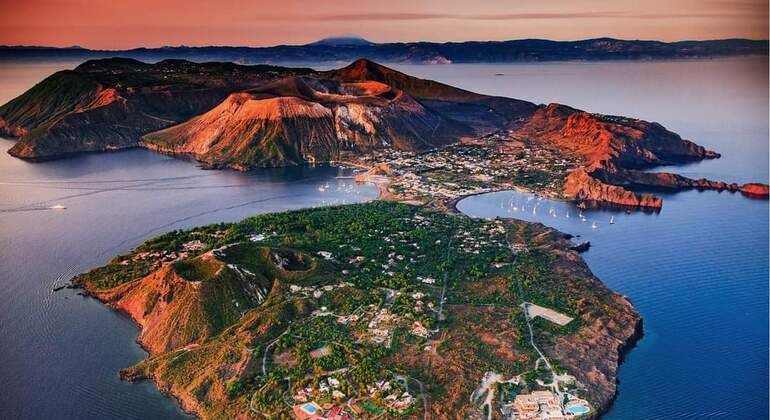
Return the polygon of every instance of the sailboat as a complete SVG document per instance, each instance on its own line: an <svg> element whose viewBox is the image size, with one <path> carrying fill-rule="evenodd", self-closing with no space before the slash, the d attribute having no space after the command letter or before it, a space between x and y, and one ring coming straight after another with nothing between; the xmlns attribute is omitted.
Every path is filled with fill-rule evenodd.
<svg viewBox="0 0 770 420"><path fill-rule="evenodd" d="M609 222L609 224L615 224L614 217L615 216L611 216L611 218Z"/></svg>
<svg viewBox="0 0 770 420"><path fill-rule="evenodd" d="M593 222L591 227L593 228L591 229L595 229L599 226L595 223L597 222Z"/></svg>

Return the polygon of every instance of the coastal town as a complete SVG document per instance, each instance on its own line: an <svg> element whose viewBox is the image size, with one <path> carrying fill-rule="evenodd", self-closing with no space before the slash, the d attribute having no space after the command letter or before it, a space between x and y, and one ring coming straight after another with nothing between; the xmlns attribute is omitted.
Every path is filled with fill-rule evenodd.
<svg viewBox="0 0 770 420"><path fill-rule="evenodd" d="M387 179L387 191L393 198L423 202L443 203L464 196L505 189L525 189L550 197L560 197L563 180L569 171L578 166L580 160L556 149L533 144L531 139L514 137L511 133L501 131L473 140L467 139L447 147L419 153L388 149L378 150L364 156L350 156L348 161L353 162L358 166L375 169L358 179L377 182Z"/></svg>

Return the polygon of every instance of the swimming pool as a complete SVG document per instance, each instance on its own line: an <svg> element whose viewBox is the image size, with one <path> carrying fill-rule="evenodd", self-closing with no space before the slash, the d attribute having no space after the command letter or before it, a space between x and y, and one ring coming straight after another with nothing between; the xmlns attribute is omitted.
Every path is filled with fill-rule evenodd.
<svg viewBox="0 0 770 420"><path fill-rule="evenodd" d="M586 406L582 405L578 405L574 406L566 407L565 411L569 414L575 415L579 415L587 413L590 411L590 408Z"/></svg>
<svg viewBox="0 0 770 420"><path fill-rule="evenodd" d="M302 405L302 409L309 414L315 414L316 410L317 412L317 406L316 408L315 404L309 403Z"/></svg>

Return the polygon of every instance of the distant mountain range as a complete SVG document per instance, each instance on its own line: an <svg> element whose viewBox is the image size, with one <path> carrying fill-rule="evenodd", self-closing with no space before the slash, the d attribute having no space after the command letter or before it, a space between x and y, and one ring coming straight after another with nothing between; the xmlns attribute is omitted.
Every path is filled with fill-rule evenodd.
<svg viewBox="0 0 770 420"><path fill-rule="evenodd" d="M229 61L243 64L266 63L304 63L347 62L363 57L382 62L430 64L459 63L484 63L589 60L642 60L708 58L749 55L768 55L768 40L731 39L719 40L667 42L655 41L625 40L602 38L574 41L556 41L536 39L501 41L476 41L437 43L433 42L375 43L356 37L338 37L325 39L304 45L282 45L270 47L239 47L227 46L138 48L126 50L95 50L78 47L0 46L0 60L82 60L113 57L121 57L153 62L165 59L185 59L193 61Z"/></svg>

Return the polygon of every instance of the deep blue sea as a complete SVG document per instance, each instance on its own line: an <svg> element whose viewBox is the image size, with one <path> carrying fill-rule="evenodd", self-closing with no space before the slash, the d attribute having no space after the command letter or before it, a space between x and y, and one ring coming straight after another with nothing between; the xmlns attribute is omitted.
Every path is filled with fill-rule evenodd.
<svg viewBox="0 0 770 420"><path fill-rule="evenodd" d="M577 217L579 209L569 203L540 200L527 193L502 192L466 198L457 206L465 214L482 217L512 217L546 224L591 242L591 249L582 255L594 273L612 289L629 297L644 318L644 337L621 366L618 398L606 419L753 419L768 418L768 201L747 199L738 194L692 191L664 195L664 207L659 214L583 211L586 222ZM517 67L509 77L523 76L532 83L516 82L532 98L550 102L533 91L541 87L556 100L608 113L640 116L660 122L694 141L723 153L722 159L678 167L658 168L691 176L742 182L768 180L767 60L745 59L662 63L568 64ZM622 75L612 69L627 69ZM555 82L545 83L548 74Z"/></svg>
<svg viewBox="0 0 770 420"><path fill-rule="evenodd" d="M259 212L373 199L377 190L337 178L338 169L321 166L242 173L200 170L195 164L142 150L90 155L32 165L5 154L13 142L0 139L0 321L0 418L127 419L184 417L174 402L158 393L150 383L129 384L119 380L117 371L142 359L145 354L134 342L138 330L129 319L67 289L54 293L51 288L165 231L221 221L234 221ZM541 201L534 215L526 194L503 193L467 198L459 207L471 215L517 217L541 222L592 241L592 249L583 255L594 273L616 291L629 296L645 319L645 335L621 368L618 400L608 419L689 418L757 419L768 416L768 203L725 193L688 192L667 196L660 214L587 212L588 223L576 220L576 209L564 203ZM541 103L560 102L591 111L632 116L657 121L688 138L722 153L724 158L666 170L735 182L768 181L768 70L766 58L697 61L413 66L397 66L408 73L485 93L516 97ZM55 70L74 67L77 63L5 64L0 65L0 103L6 102ZM63 212L47 209L57 203L68 207ZM613 214L617 223L607 223Z"/></svg>

